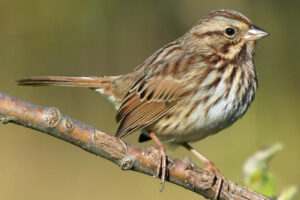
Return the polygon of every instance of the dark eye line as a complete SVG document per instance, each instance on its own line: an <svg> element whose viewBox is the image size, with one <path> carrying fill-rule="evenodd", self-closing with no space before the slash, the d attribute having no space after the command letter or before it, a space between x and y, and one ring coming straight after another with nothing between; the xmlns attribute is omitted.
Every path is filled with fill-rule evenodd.
<svg viewBox="0 0 300 200"><path fill-rule="evenodd" d="M198 39L202 39L206 37L212 36L213 35L217 35L225 37L227 37L227 39L229 35L226 34L226 31L225 31L227 28L225 30L223 29L224 30L209 31L204 33L198 34L200 33L193 33L193 36L197 38ZM238 30L238 28L234 27L227 27L230 28L234 29L234 34L235 36L237 34ZM233 35L230 36L231 38Z"/></svg>
<svg viewBox="0 0 300 200"><path fill-rule="evenodd" d="M201 34L195 33L193 33L193 36L199 39L203 39L203 38L212 36L213 35L219 35L223 36L223 31L209 31Z"/></svg>

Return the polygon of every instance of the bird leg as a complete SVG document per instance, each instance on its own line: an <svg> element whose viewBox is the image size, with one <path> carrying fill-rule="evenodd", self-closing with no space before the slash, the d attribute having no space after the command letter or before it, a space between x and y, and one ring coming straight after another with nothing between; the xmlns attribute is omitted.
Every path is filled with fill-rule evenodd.
<svg viewBox="0 0 300 200"><path fill-rule="evenodd" d="M204 163L205 167L205 169L211 172L219 179L220 179L217 189L216 195L215 195L214 199L218 199L220 193L222 188L223 183L226 182L228 186L228 183L226 179L220 172L216 167L213 162L209 160L197 151L191 146L188 144L186 143L182 145L186 148L186 149L190 151L198 158Z"/></svg>
<svg viewBox="0 0 300 200"><path fill-rule="evenodd" d="M163 190L165 182L167 169L167 160L165 148L153 131L151 131L150 130L149 135L156 144L157 144L160 156L159 161L159 163L156 176L159 177L160 171L161 173L161 182L162 186L161 191Z"/></svg>

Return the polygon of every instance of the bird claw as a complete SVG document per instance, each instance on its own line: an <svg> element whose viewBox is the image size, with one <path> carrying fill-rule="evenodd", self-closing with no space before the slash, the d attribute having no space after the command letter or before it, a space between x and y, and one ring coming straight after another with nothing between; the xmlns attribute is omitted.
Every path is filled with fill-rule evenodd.
<svg viewBox="0 0 300 200"><path fill-rule="evenodd" d="M163 145L159 140L155 134L153 133L155 132L150 132L149 135L157 145L159 154L159 162L158 164L156 176L159 177L160 174L161 176L161 181L162 187L160 191L163 191L165 183L167 171L167 158L165 149Z"/></svg>
<svg viewBox="0 0 300 200"><path fill-rule="evenodd" d="M215 166L210 160L209 162L205 163L205 169L214 174L217 179L220 180L217 187L217 191L215 196L214 199L218 199L219 196L221 191L222 191L222 188L224 185L225 182L225 185L229 186L229 184L227 180L222 174Z"/></svg>
<svg viewBox="0 0 300 200"><path fill-rule="evenodd" d="M157 176L158 178L160 174L161 176L161 181L162 187L160 191L161 192L163 191L165 184L167 168L167 157L165 151L165 150L163 147L159 147L159 162L157 172Z"/></svg>

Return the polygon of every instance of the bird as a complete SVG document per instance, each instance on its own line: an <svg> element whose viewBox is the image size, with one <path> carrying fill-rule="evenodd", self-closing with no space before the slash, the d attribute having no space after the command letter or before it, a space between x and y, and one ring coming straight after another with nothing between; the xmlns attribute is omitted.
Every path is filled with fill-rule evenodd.
<svg viewBox="0 0 300 200"><path fill-rule="evenodd" d="M225 9L212 11L203 17L189 30L182 36L153 53L150 57L127 74L114 76L77 77L59 76L47 76L31 77L18 80L18 85L31 86L59 86L86 87L104 95L114 104L117 110L116 119L120 123L116 133L116 137L123 138L135 132L141 131L139 141L144 142L151 139L157 144L160 157L159 169L157 169L157 176L161 175L161 184L165 182L167 170L167 160L165 145L183 146L194 154L203 162L206 168L222 180L226 180L213 163L192 147L189 143L198 141L206 137L217 133L231 125L244 115L254 98L258 85L258 80L253 58L255 50L256 40L265 37L268 33L254 24L245 16L237 11Z"/></svg>

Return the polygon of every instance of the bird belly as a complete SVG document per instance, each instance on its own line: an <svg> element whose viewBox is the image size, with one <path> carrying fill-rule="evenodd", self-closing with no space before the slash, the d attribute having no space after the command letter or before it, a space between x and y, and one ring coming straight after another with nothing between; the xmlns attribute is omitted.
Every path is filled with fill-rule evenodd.
<svg viewBox="0 0 300 200"><path fill-rule="evenodd" d="M196 106L190 114L188 109L186 109L186 105L183 105L182 108L175 109L173 112L174 116L168 118L168 115L160 119L155 125L156 133L160 139L162 141L166 143L181 143L197 141L202 139L210 135L214 134L231 125L239 118L243 115L249 105L249 103L242 105L239 103L234 95L228 95L228 97L220 98L217 103L213 99L204 104L200 103L197 107Z"/></svg>

